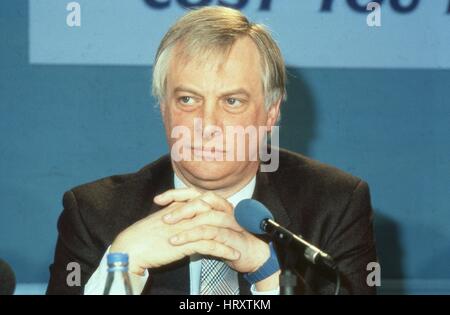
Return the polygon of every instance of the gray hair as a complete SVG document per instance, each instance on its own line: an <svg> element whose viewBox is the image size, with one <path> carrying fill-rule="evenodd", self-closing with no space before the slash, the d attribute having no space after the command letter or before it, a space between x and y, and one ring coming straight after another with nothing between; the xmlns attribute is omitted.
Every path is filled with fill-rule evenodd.
<svg viewBox="0 0 450 315"><path fill-rule="evenodd" d="M216 53L227 54L236 40L244 36L250 37L256 45L261 57L262 81L265 99L265 108L267 109L275 102L286 99L286 71L284 61L280 50L267 28L261 24L251 23L240 11L226 7L212 6L189 11L174 24L165 35L160 44L154 61L153 72L152 94L161 102L165 98L167 73L173 49L178 44L182 45L182 55L197 56L207 53Z"/></svg>

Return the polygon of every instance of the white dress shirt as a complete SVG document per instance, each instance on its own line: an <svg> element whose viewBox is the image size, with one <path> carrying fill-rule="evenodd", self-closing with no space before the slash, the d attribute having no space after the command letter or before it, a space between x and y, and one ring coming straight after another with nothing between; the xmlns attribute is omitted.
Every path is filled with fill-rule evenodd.
<svg viewBox="0 0 450 315"><path fill-rule="evenodd" d="M104 287L106 282L107 274L107 256L110 247L109 246L98 267L85 286L84 291L84 295L96 295L103 294ZM190 270L190 295L198 295L200 291L201 261L201 255L194 255L190 257L190 262L189 266ZM251 198L255 189L256 177L253 177L249 183L239 191L226 199L235 207L241 200ZM142 291L148 278L148 272L146 269L144 275L140 276L130 273L130 279L133 291L133 294L140 294ZM280 290L278 288L274 290L261 292L256 291L255 286L251 285L251 293L255 295L279 295ZM177 189L186 187L186 185L174 174L174 188ZM116 294L112 290L110 294Z"/></svg>

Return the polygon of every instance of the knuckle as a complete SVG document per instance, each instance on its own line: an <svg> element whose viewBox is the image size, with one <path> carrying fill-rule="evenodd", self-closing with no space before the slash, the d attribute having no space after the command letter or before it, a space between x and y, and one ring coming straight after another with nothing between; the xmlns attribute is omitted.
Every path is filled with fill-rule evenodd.
<svg viewBox="0 0 450 315"><path fill-rule="evenodd" d="M206 213L205 216L206 218L210 220L211 219L215 218L218 214L219 213L215 211L213 212L214 211L210 211Z"/></svg>
<svg viewBox="0 0 450 315"><path fill-rule="evenodd" d="M201 235L206 235L208 231L208 229L206 225L202 225L198 227L198 230Z"/></svg>
<svg viewBox="0 0 450 315"><path fill-rule="evenodd" d="M174 212L173 214L179 216L183 216L187 215L190 211L190 207L189 204L184 204L184 205L180 207L175 211Z"/></svg>
<svg viewBox="0 0 450 315"><path fill-rule="evenodd" d="M216 228L211 226L208 226L205 232L204 237L210 240L214 240L215 239L217 235L216 230Z"/></svg>
<svg viewBox="0 0 450 315"><path fill-rule="evenodd" d="M226 239L227 239L226 234L226 229L215 228L214 231L214 236L213 236L215 240L221 243L225 243Z"/></svg>
<svg viewBox="0 0 450 315"><path fill-rule="evenodd" d="M211 211L204 213L200 218L199 216L199 221L203 223L204 224L210 224L214 222L215 218L215 213L214 215L213 211Z"/></svg>
<svg viewBox="0 0 450 315"><path fill-rule="evenodd" d="M232 235L231 235L229 230L227 229L221 229L221 233L218 235L220 236L224 239L230 239Z"/></svg>
<svg viewBox="0 0 450 315"><path fill-rule="evenodd" d="M208 241L207 244L208 250L212 252L216 252L218 248L217 245L217 243L213 241Z"/></svg>
<svg viewBox="0 0 450 315"><path fill-rule="evenodd" d="M214 227L211 229L211 233L213 238L217 238L220 234L220 229L218 227Z"/></svg>

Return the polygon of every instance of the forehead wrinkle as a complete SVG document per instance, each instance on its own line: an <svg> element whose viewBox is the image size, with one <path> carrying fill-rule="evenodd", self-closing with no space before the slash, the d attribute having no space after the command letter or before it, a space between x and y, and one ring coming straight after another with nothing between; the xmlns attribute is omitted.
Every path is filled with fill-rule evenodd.
<svg viewBox="0 0 450 315"><path fill-rule="evenodd" d="M262 69L260 65L260 58L258 49L251 39L247 37L256 52L256 59L247 55L252 53L247 49L242 49L238 43L238 39L232 46L226 47L202 47L195 49L188 47L183 43L179 43L173 49L169 68L168 77L175 72L183 79L189 74L184 73L187 67L192 66L195 71L205 71L205 75L198 76L202 86L207 86L212 84L209 74L213 73L220 78L226 78L223 74L231 56L235 59L241 60L242 50L248 59L248 63L240 64L241 69L251 70L255 65L254 60L260 72L257 80L261 81L262 88ZM222 92L233 89L242 88L241 84L232 86L227 82L228 80L214 80L215 86L211 88ZM189 80L186 82L181 81L181 86L185 83L194 86L193 81ZM202 89L196 83L197 89ZM250 80L244 80L247 84ZM236 51L239 47L241 51ZM236 70L231 68L231 72ZM242 41L239 42L242 46Z"/></svg>

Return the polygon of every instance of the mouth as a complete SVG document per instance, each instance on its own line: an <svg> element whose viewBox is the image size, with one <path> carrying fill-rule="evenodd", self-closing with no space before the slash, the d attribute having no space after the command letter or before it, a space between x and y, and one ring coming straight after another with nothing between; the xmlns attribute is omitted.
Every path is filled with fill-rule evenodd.
<svg viewBox="0 0 450 315"><path fill-rule="evenodd" d="M195 152L193 153L204 154L216 154L214 153L222 154L226 153L226 151L218 148L210 147L191 147L188 149L190 149Z"/></svg>

